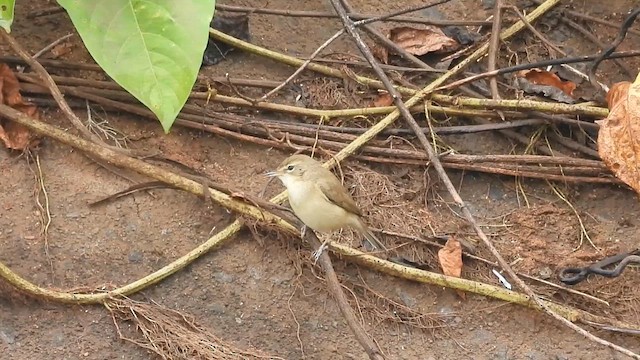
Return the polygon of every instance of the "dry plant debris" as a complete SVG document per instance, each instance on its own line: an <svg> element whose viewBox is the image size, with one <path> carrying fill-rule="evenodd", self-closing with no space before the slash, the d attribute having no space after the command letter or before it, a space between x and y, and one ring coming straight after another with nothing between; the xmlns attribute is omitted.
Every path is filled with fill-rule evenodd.
<svg viewBox="0 0 640 360"><path fill-rule="evenodd" d="M156 354L166 360L182 359L223 360L283 359L282 358L261 353L241 350L223 341L196 322L194 318L172 309L160 305L156 303L145 303L127 299L113 300L105 305L111 313L114 324L121 339L131 342ZM121 324L127 322L133 323L142 340L127 337L122 331Z"/></svg>
<svg viewBox="0 0 640 360"><path fill-rule="evenodd" d="M516 74L516 77L519 87L526 92L532 94L540 93L551 99L566 103L574 103L573 93L576 88L576 84L570 81L563 81L559 76L552 72L540 69L529 69L521 71Z"/></svg>
<svg viewBox="0 0 640 360"><path fill-rule="evenodd" d="M605 119L598 122L601 126L598 137L598 152L605 163L614 174L638 193L640 193L640 75L635 83L623 82L615 84L607 94L607 102L610 109L610 115Z"/></svg>
<svg viewBox="0 0 640 360"><path fill-rule="evenodd" d="M439 28L432 26L425 26L424 28L406 27L397 27L390 30L389 35L389 39L411 54L418 56L424 55L430 53L443 53L457 50L460 46L457 41L446 36Z"/></svg>
<svg viewBox="0 0 640 360"><path fill-rule="evenodd" d="M462 248L460 243L452 236L446 243L444 247L438 251L438 258L444 274L450 276L461 277L463 265L462 256ZM458 295L463 299L466 299L465 293L461 291L457 291Z"/></svg>

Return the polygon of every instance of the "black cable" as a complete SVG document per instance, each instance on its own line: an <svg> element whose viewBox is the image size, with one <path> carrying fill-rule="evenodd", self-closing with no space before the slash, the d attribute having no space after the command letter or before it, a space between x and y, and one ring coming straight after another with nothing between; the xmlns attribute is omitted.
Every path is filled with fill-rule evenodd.
<svg viewBox="0 0 640 360"><path fill-rule="evenodd" d="M630 14L621 25L618 35L614 40L611 46L607 49L595 59L592 65L589 70L588 74L590 83L597 89L601 89L597 81L595 74L597 68L601 62L609 57L622 42L625 38L629 29L633 23L640 13L640 8L636 8L638 9L633 10Z"/></svg>

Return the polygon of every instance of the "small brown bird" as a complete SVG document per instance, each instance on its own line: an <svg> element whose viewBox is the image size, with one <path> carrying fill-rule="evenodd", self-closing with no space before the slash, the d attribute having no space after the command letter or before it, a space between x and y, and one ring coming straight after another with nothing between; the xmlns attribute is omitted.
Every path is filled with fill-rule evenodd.
<svg viewBox="0 0 640 360"><path fill-rule="evenodd" d="M385 250L384 246L370 230L361 218L363 214L347 191L335 175L329 170L323 167L321 163L305 155L293 155L282 162L276 171L267 174L278 177L287 189L290 204L294 213L305 225L314 230L322 232L329 232L348 227L353 229L364 236L374 249Z"/></svg>

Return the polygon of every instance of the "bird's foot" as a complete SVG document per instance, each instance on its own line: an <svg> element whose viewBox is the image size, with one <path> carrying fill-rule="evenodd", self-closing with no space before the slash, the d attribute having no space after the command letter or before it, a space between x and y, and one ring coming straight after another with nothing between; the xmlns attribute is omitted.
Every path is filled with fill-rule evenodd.
<svg viewBox="0 0 640 360"><path fill-rule="evenodd" d="M324 251L328 248L328 244L329 240L325 240L318 249L314 251L312 255L313 255L314 263L315 264Z"/></svg>

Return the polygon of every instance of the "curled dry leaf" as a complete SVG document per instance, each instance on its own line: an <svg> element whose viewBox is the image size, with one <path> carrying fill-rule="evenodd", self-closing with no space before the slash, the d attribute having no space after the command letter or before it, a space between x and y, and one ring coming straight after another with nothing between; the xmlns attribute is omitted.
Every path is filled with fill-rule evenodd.
<svg viewBox="0 0 640 360"><path fill-rule="evenodd" d="M393 103L393 99L392 97L389 93L385 92L383 93L382 93L373 101L372 105L375 107L382 107L391 106Z"/></svg>
<svg viewBox="0 0 640 360"><path fill-rule="evenodd" d="M564 81L558 77L555 73L539 69L530 69L518 72L516 75L518 86L527 93L540 93L549 98L560 102L569 103L574 103L574 97L573 93L576 88L576 84L570 81Z"/></svg>
<svg viewBox="0 0 640 360"><path fill-rule="evenodd" d="M37 109L34 105L24 102L19 92L19 83L15 75L8 65L2 63L0 66L0 103L11 107L32 117L39 118ZM35 135L25 127L17 123L10 121L4 121L0 120L0 140L4 143L7 148L17 150L25 150L31 146L35 146L37 142Z"/></svg>
<svg viewBox="0 0 640 360"><path fill-rule="evenodd" d="M462 248L460 243L455 239L452 236L446 243L444 247L438 251L438 258L444 274L449 276L460 277L461 275L463 265L462 258ZM461 291L457 291L458 295L463 299L465 299L465 293Z"/></svg>
<svg viewBox="0 0 640 360"><path fill-rule="evenodd" d="M596 122L601 125L597 142L599 155L610 170L620 179L640 194L640 75L635 83L621 82L613 85L607 95L607 101L610 112L606 119Z"/></svg>
<svg viewBox="0 0 640 360"><path fill-rule="evenodd" d="M425 26L424 28L404 27L398 27L390 30L389 39L411 54L418 56L424 55L428 53L441 53L454 51L458 49L459 45L457 41L446 36L439 28L432 26Z"/></svg>

